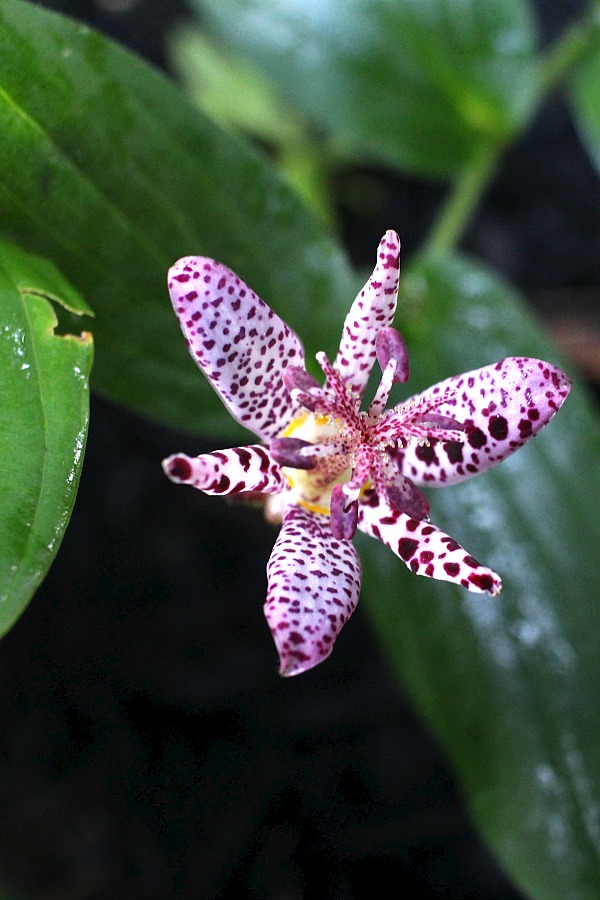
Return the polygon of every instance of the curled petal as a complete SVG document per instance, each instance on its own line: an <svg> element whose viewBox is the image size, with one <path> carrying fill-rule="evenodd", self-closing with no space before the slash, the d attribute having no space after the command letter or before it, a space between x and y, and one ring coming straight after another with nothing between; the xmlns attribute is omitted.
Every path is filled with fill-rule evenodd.
<svg viewBox="0 0 600 900"><path fill-rule="evenodd" d="M313 469L316 465L317 460L307 449L313 446L310 442L297 438L282 437L273 439L270 445L270 451L271 455L280 466L308 470ZM304 455L299 451L305 451Z"/></svg>
<svg viewBox="0 0 600 900"><path fill-rule="evenodd" d="M288 365L303 366L304 352L299 338L238 276L225 266L209 258L187 257L178 261L169 271L169 289L172 303L188 345L190 353L235 419L262 439L267 440L280 432L291 417L294 411L281 374Z"/></svg>
<svg viewBox="0 0 600 900"><path fill-rule="evenodd" d="M413 573L436 579L449 581L475 592L486 592L495 596L501 589L501 582L498 575L471 556L455 540L427 521L418 521L396 511L384 500L372 491L367 494L359 507L358 529L380 540L396 554Z"/></svg>
<svg viewBox="0 0 600 900"><path fill-rule="evenodd" d="M460 482L499 463L520 447L546 425L562 405L570 390L571 381L563 371L542 360L518 357L505 359L495 364L447 379L412 399L408 404L425 405L440 415L462 423L461 441L439 441L427 446L412 441L399 454L403 472L418 484L441 486ZM436 397L443 398L443 402L435 408Z"/></svg>
<svg viewBox="0 0 600 900"><path fill-rule="evenodd" d="M188 484L208 494L218 495L235 494L245 492L275 493L281 491L285 483L279 467L266 448L259 444L213 452L195 457L190 457L185 454L175 454L165 459L162 464L166 475L175 483Z"/></svg>
<svg viewBox="0 0 600 900"><path fill-rule="evenodd" d="M366 386L376 355L375 344L378 332L392 324L396 308L399 276L400 241L397 234L391 230L386 232L379 245L376 265L374 271L355 300L345 320L340 346L334 365L352 391L361 396Z"/></svg>
<svg viewBox="0 0 600 900"><path fill-rule="evenodd" d="M330 505L330 521L331 531L334 537L339 540L351 540L356 533L358 516L358 504L357 500L347 500L344 489L344 485L336 484L332 491Z"/></svg>
<svg viewBox="0 0 600 900"><path fill-rule="evenodd" d="M378 361L383 372L391 359L395 360L397 364L394 383L399 382L404 383L408 380L410 372L408 350L403 338L397 330L390 327L382 329L377 335L376 340L376 353Z"/></svg>
<svg viewBox="0 0 600 900"><path fill-rule="evenodd" d="M285 676L297 675L313 667L328 657L341 628L355 609L360 590L361 578L360 564L355 549L349 541L337 541L331 533L329 517L312 513L300 507L290 506L285 513L284 522L267 567L268 589L265 612L280 658L280 673Z"/></svg>

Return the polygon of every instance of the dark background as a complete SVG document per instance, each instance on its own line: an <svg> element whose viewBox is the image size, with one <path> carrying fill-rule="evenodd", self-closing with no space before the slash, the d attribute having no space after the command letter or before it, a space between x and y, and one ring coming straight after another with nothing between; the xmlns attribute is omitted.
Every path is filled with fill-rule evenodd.
<svg viewBox="0 0 600 900"><path fill-rule="evenodd" d="M331 659L313 672L288 681L278 678L276 654L262 613L266 563L276 533L255 511L172 486L161 473L160 459L174 451L205 452L211 444L153 425L94 397L86 461L75 511L57 561L28 610L0 647L0 880L15 898L75 900L187 898L230 900L352 900L380 895L390 878L396 896L514 900L519 898L476 835L440 748L418 721L382 657L359 610L346 627ZM553 96L524 140L510 150L463 244L523 288L592 381L597 377L594 337L599 279L600 181L591 169L563 102ZM356 265L368 265L379 237L388 226L398 228L407 254L425 237L443 193L443 188L369 168L342 171L337 184L343 235ZM80 17L165 67L165 30L188 12L180 1L50 0L43 5ZM556 35L583 3L538 3L545 42ZM365 215L349 200L365 182L377 187L382 204Z"/></svg>

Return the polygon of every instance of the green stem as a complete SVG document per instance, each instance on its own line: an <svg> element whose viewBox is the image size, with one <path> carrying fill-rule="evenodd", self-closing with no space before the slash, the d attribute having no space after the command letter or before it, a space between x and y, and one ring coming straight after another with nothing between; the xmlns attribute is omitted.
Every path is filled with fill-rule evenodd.
<svg viewBox="0 0 600 900"><path fill-rule="evenodd" d="M424 248L426 254L441 254L452 250L458 242L472 214L488 184L496 164L501 149L496 141L480 146L470 161L457 179Z"/></svg>
<svg viewBox="0 0 600 900"><path fill-rule="evenodd" d="M597 46L600 39L600 0L594 0L590 8L584 18L570 27L547 53L542 61L540 68L541 77L538 104L551 91L560 84L576 65L592 50Z"/></svg>
<svg viewBox="0 0 600 900"><path fill-rule="evenodd" d="M501 140L491 140L483 138L481 144L456 180L447 200L424 248L424 253L446 253L456 247L492 176L501 153L520 131ZM590 9L583 19L568 29L542 59L540 65L540 82L536 102L531 105L528 121L533 118L547 94L563 81L569 72L593 49L600 43L600 0L593 0Z"/></svg>

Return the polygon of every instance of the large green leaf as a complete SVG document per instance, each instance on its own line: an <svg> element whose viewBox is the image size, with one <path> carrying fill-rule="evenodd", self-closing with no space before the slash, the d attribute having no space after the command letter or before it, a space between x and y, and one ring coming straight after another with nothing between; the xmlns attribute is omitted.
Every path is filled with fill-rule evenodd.
<svg viewBox="0 0 600 900"><path fill-rule="evenodd" d="M571 80L569 94L570 98L583 139L592 160L600 172L600 48L589 54L584 63L577 67Z"/></svg>
<svg viewBox="0 0 600 900"><path fill-rule="evenodd" d="M342 148L365 159L378 159L422 174L444 176L454 173L468 160L483 140L503 140L521 124L536 96L535 32L525 0L321 0L317 4L296 0L188 0L216 36L252 58L292 103L302 110Z"/></svg>
<svg viewBox="0 0 600 900"><path fill-rule="evenodd" d="M331 325L322 303L324 298L345 308L353 279L343 255L261 157L202 117L164 77L88 28L19 0L4 0L0 6L0 204L2 224L23 246L55 260L68 279L92 304L97 314L95 384L105 393L161 420L206 432L231 432L231 420L188 356L166 292L166 269L180 256L191 254L211 255L227 263L311 341L321 331L326 344Z"/></svg>
<svg viewBox="0 0 600 900"><path fill-rule="evenodd" d="M89 407L88 383L93 354L91 334L55 334L57 319L52 301L77 314L90 313L89 307L49 262L29 256L10 244L0 240L0 436L0 636L6 632L22 612L54 559L70 517L76 494L87 434Z"/></svg>
<svg viewBox="0 0 600 900"><path fill-rule="evenodd" d="M595 900L600 894L600 629L598 575L600 536L600 430L587 396L576 386L560 412L538 438L496 469L456 487L431 492L432 518L481 560L501 574L505 586L499 598L471 594L443 583L413 576L385 549L366 539L360 551L366 566L364 601L392 658L419 706L447 748L479 825L502 863L527 894L542 900ZM411 386L417 390L443 377L490 363L507 355L530 355L556 361L556 354L511 292L486 271L455 257L422 263L404 277L403 329L411 351Z"/></svg>

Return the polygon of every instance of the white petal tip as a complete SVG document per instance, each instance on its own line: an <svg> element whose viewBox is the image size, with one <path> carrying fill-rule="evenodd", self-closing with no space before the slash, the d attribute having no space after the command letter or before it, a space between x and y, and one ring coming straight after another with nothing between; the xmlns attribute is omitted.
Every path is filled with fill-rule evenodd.
<svg viewBox="0 0 600 900"><path fill-rule="evenodd" d="M280 658L279 675L284 678L290 678L307 672L324 662L331 654L332 646L328 653L315 659L311 658L307 660L302 660L292 657Z"/></svg>

